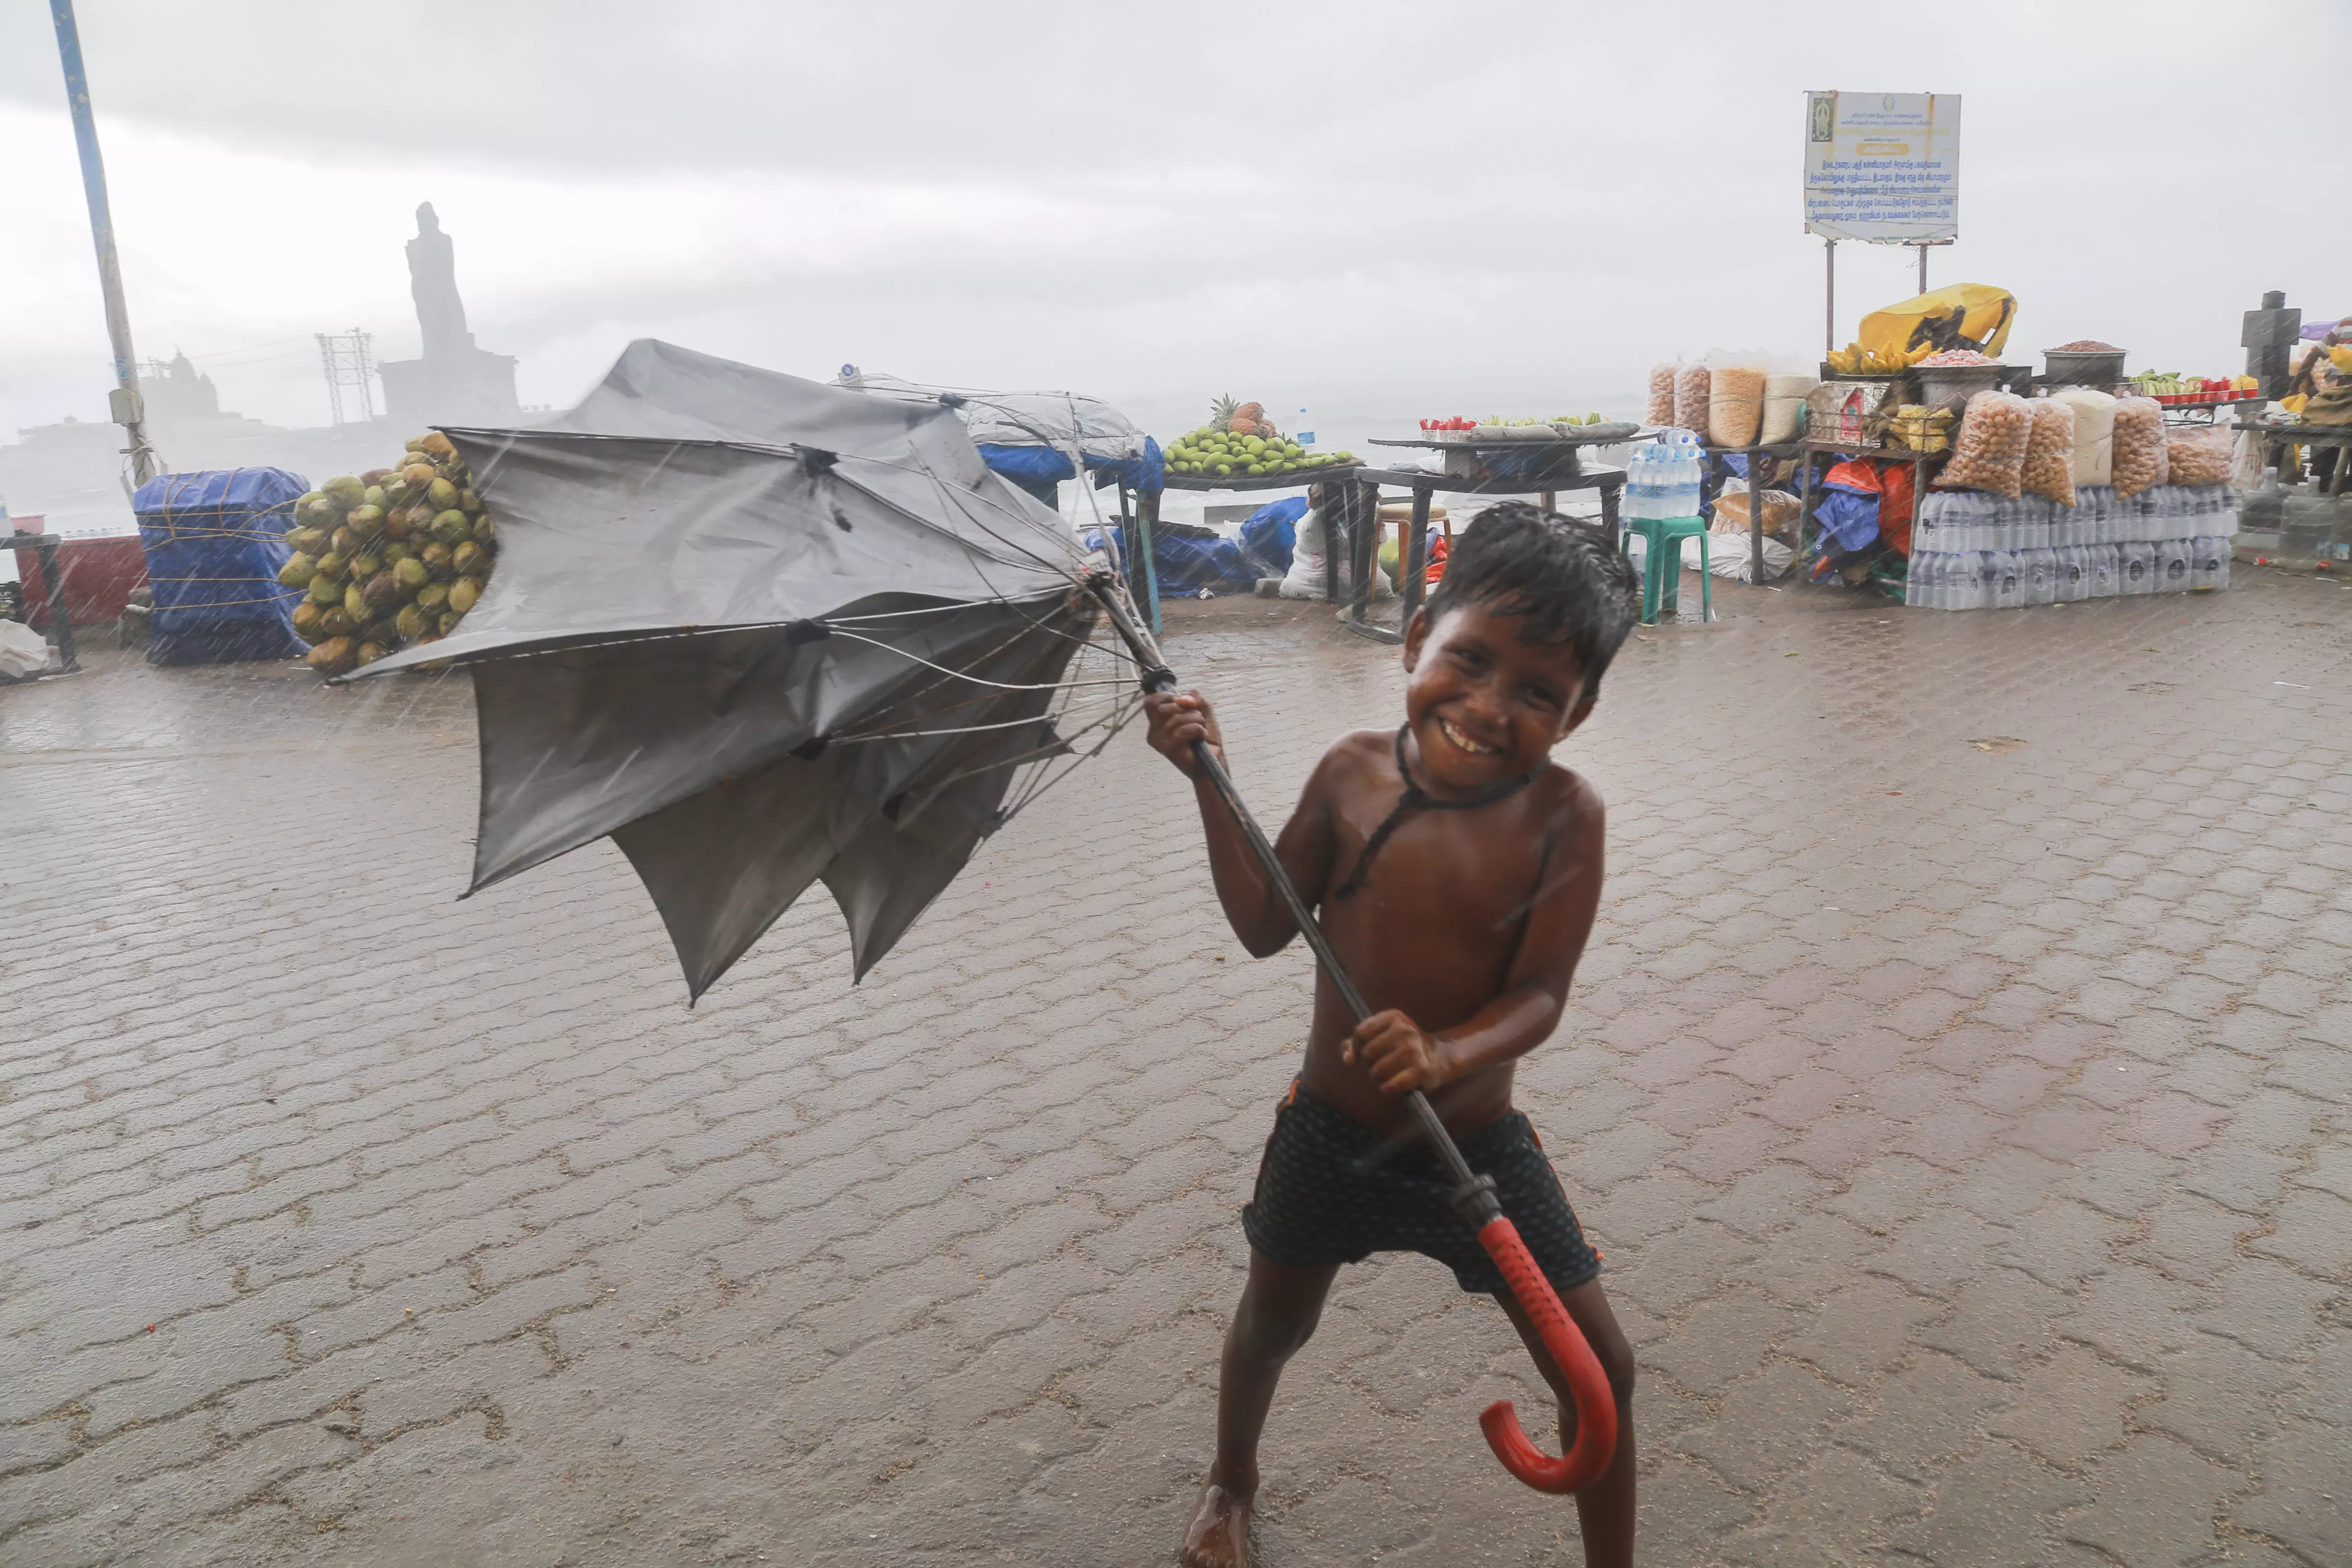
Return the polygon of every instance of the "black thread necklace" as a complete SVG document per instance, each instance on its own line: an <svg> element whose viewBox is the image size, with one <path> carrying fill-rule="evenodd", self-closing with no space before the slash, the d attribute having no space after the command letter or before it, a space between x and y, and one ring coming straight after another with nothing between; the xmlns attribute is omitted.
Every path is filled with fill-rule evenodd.
<svg viewBox="0 0 2352 1568"><path fill-rule="evenodd" d="M1394 740L1396 762L1404 790L1397 805L1371 834L1347 879L1328 897L1332 902L1349 899L1361 889L1375 856L1409 815L1424 810L1465 810L1490 805L1514 795L1532 781L1541 767L1519 775L1482 785L1462 799L1438 799L1428 795L1414 781L1406 762L1405 745L1408 725L1400 727Z"/></svg>

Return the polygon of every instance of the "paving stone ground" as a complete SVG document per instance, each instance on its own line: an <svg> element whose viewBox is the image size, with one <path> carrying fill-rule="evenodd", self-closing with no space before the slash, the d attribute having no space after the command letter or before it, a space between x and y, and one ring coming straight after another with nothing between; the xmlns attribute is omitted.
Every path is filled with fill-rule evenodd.
<svg viewBox="0 0 2352 1568"><path fill-rule="evenodd" d="M0 1562L76 1563L1148 1563L1168 1562L1208 1449L1216 1349L1245 1257L1235 1215L1301 1041L1310 971L1298 952L1250 963L1221 925L1181 784L1133 736L1001 834L866 985L853 988L841 921L813 896L691 1012L653 910L618 855L601 844L460 904L475 798L470 696L462 679L404 679L340 693L269 668L156 672L110 655L82 677L0 695ZM1982 616L1907 612L1826 595L1726 589L1723 624L1642 634L1568 753L1612 803L1607 904L1562 1031L1528 1064L1523 1096L1608 1263L1606 1284L1640 1351L1643 1559L1669 1564L2340 1565L2352 1560L2352 596L2330 583L2243 570L2232 592ZM1517 1488L1486 1456L1475 1412L1536 1388L1500 1313L1420 1258L1349 1270L1272 1416L1262 1540L1268 1564L1577 1563L1570 1507ZM1393 654L1336 632L1321 611L1243 602L1181 610L1173 658L1223 700L1243 787L1274 816L1330 734L1396 715Z"/></svg>

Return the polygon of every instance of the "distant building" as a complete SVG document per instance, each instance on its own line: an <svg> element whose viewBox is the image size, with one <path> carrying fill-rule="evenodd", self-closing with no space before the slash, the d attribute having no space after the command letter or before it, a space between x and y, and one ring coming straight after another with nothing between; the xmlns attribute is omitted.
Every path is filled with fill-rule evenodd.
<svg viewBox="0 0 2352 1568"><path fill-rule="evenodd" d="M222 417L218 393L209 376L203 374L183 353L176 353L170 362L149 359L138 381L149 418L159 422L189 425L208 423ZM228 417L236 420L241 416L232 414Z"/></svg>
<svg viewBox="0 0 2352 1568"><path fill-rule="evenodd" d="M456 285L453 240L442 231L429 202L417 208L418 235L405 246L422 340L422 354L415 360L382 362L378 367L390 421L411 431L437 424L509 425L520 421L522 412L515 388L516 358L478 349L466 324L464 308Z"/></svg>

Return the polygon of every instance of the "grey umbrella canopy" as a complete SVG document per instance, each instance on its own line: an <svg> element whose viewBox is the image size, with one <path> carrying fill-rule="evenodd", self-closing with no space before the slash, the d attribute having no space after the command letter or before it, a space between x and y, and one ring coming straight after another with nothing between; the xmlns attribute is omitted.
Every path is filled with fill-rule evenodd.
<svg viewBox="0 0 2352 1568"><path fill-rule="evenodd" d="M891 402L640 340L580 405L551 424L526 430L447 429L499 528L500 559L485 595L452 636L374 663L354 679L440 659L469 665L476 685L481 772L480 821L471 892L610 834L652 894L698 998L815 879L823 879L848 921L858 977L884 955L1005 816L1007 795L1024 768L1067 752L1068 673L1096 620L1075 545L1058 516L986 468L952 408Z"/></svg>

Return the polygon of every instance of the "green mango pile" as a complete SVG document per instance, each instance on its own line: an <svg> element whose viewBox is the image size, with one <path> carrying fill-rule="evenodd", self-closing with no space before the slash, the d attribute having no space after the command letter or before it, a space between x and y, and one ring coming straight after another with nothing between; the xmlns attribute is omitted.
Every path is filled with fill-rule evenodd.
<svg viewBox="0 0 2352 1568"><path fill-rule="evenodd" d="M1229 396L1213 402L1213 421L1177 438L1163 453L1170 473L1206 479L1228 479L1306 474L1354 462L1352 452L1311 453L1276 429L1256 403L1236 405Z"/></svg>

